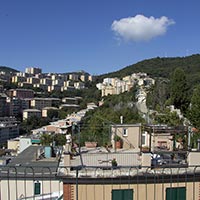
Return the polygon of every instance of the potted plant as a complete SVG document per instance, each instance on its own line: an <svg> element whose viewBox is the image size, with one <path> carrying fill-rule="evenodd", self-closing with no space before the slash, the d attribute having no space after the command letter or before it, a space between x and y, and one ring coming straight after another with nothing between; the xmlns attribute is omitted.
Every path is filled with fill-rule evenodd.
<svg viewBox="0 0 200 200"><path fill-rule="evenodd" d="M111 164L112 162L112 166L113 168L117 167L118 164L115 158L113 158Z"/></svg>
<svg viewBox="0 0 200 200"><path fill-rule="evenodd" d="M116 135L114 137L115 144L115 148L120 149L118 148L122 148L122 140L120 136Z"/></svg>

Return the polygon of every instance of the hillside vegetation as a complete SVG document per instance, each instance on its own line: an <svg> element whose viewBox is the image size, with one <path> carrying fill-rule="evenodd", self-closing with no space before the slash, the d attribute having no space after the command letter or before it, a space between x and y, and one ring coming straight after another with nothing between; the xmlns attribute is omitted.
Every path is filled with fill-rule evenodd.
<svg viewBox="0 0 200 200"><path fill-rule="evenodd" d="M102 79L106 77L116 77L121 78L125 76L129 75L133 73L142 72L147 73L150 77L155 78L161 77L169 79L171 75L176 68L180 68L183 69L186 74L188 82L188 85L192 87L192 86L198 84L196 83L200 83L200 54L196 54L191 56L183 57L163 58L158 57L142 61L132 65L126 67L118 71L106 74L99 76L99 79Z"/></svg>
<svg viewBox="0 0 200 200"><path fill-rule="evenodd" d="M2 71L9 74L11 72L17 72L19 71L12 68L5 66L0 66L0 71Z"/></svg>

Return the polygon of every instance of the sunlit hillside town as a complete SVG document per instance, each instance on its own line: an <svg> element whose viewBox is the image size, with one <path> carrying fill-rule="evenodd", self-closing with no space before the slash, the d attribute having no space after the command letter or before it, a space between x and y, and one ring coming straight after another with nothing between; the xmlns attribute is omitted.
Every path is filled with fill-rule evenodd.
<svg viewBox="0 0 200 200"><path fill-rule="evenodd" d="M20 135L20 123L16 117L21 113L24 121L34 116L41 118L47 118L49 109L58 110L64 108L79 107L79 97L51 98L44 98L34 97L33 89L24 89L25 86L37 87L45 91L51 92L55 90L60 91L86 88L83 82L95 80L90 74L43 74L41 68L26 68L25 72L17 72L10 77L1 75L2 80L17 84L18 88L6 90L1 87L0 106L0 144L5 148L1 148L0 169L0 199L8 200L13 199L45 199L84 200L93 199L97 200L108 199L176 199L177 195L183 199L190 199L190 194L193 193L193 199L198 199L200 195L199 189L200 141L198 141L198 147L189 151L184 150L182 138L175 140L175 134L178 133L187 138L187 144L190 148L190 138L195 130L188 126L174 127L161 124L125 124L121 115L119 124L109 124L110 145L100 146L94 141L85 141L84 145L80 146L80 124L82 119L88 111L96 109L100 106L92 102L87 104L86 108L74 112L59 120L55 119L47 125L34 129L27 135ZM121 79L115 78L105 78L102 83L98 83L96 87L101 91L102 98L109 95L117 95L130 90L133 86L137 86L136 103L138 109L143 117L147 118L150 111L146 105L146 97L149 89L156 82L145 73L135 73ZM49 142L47 135L65 135L65 144L59 146L55 145L56 141ZM176 112L182 117L180 111L171 106L171 111Z"/></svg>

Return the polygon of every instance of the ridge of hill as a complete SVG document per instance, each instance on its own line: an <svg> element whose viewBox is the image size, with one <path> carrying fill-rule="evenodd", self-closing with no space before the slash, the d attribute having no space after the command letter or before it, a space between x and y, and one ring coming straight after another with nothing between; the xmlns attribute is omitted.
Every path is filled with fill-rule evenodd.
<svg viewBox="0 0 200 200"><path fill-rule="evenodd" d="M160 77L167 78L169 79L173 71L177 68L182 68L185 72L186 73L189 85L195 85L200 82L200 54L195 54L190 56L184 57L170 57L166 58L166 57L162 58L158 57L141 61L135 64L130 65L120 70L110 73L104 74L98 77L101 79L108 77L112 78L115 77L121 78L133 74L131 73L136 73L140 72L147 73L150 77L155 78Z"/></svg>
<svg viewBox="0 0 200 200"><path fill-rule="evenodd" d="M9 73L18 72L18 70L5 66L0 66L0 71L2 71L6 73Z"/></svg>

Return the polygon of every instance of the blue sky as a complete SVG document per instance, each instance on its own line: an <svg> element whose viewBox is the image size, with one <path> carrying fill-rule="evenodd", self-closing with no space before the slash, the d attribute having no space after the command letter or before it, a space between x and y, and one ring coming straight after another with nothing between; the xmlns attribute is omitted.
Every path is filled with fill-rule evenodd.
<svg viewBox="0 0 200 200"><path fill-rule="evenodd" d="M0 65L14 68L21 71L25 71L25 67L33 66L42 68L43 72L69 72L83 70L95 75L116 71L130 65L142 60L159 56L162 57L169 57L184 56L199 53L200 43L200 28L199 24L200 16L200 1L198 0L125 0L32 0L0 0Z"/></svg>

